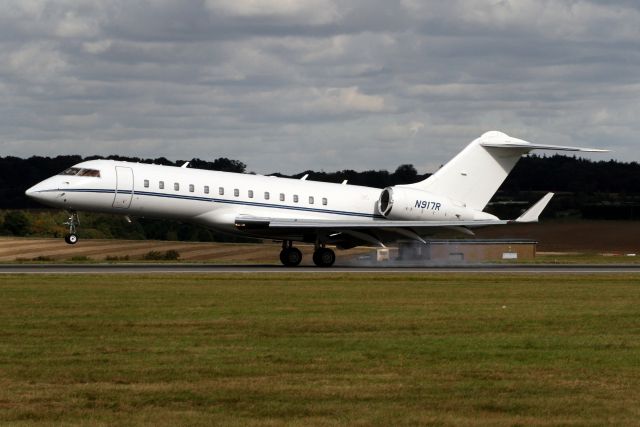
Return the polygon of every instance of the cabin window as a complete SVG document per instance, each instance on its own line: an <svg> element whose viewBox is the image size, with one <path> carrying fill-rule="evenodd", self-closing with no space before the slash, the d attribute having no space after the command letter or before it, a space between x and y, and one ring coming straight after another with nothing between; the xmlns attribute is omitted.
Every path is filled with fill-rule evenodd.
<svg viewBox="0 0 640 427"><path fill-rule="evenodd" d="M309 196L309 204L314 204L314 198L313 196Z"/></svg>
<svg viewBox="0 0 640 427"><path fill-rule="evenodd" d="M248 190L248 196L249 198L253 198L254 197L254 193L253 190Z"/></svg>
<svg viewBox="0 0 640 427"><path fill-rule="evenodd" d="M143 183L144 187L145 188L149 188L149 180L145 179Z"/></svg>
<svg viewBox="0 0 640 427"><path fill-rule="evenodd" d="M234 189L234 195L235 197L239 197L240 192L239 189Z"/></svg>
<svg viewBox="0 0 640 427"><path fill-rule="evenodd" d="M269 200L270 196L269 192L265 192L264 194L264 198L265 200Z"/></svg>
<svg viewBox="0 0 640 427"><path fill-rule="evenodd" d="M285 195L284 193L280 193L280 197L279 195L280 201L285 201Z"/></svg>
<svg viewBox="0 0 640 427"><path fill-rule="evenodd" d="M194 192L195 190L195 188L193 184L190 184L189 187L189 192Z"/></svg>
<svg viewBox="0 0 640 427"><path fill-rule="evenodd" d="M159 181L159 189L163 189L165 188L164 183L164 181Z"/></svg>
<svg viewBox="0 0 640 427"><path fill-rule="evenodd" d="M299 202L299 198L298 195L294 195L293 198L294 203L298 203Z"/></svg>
<svg viewBox="0 0 640 427"><path fill-rule="evenodd" d="M179 183L174 183L174 189L175 191L179 191L180 187Z"/></svg>
<svg viewBox="0 0 640 427"><path fill-rule="evenodd" d="M204 186L204 192L205 194L209 194L210 190L209 186Z"/></svg>
<svg viewBox="0 0 640 427"><path fill-rule="evenodd" d="M224 187L219 187L219 195L224 195Z"/></svg>
<svg viewBox="0 0 640 427"><path fill-rule="evenodd" d="M326 206L328 203L328 202L327 198L322 198L322 205Z"/></svg>

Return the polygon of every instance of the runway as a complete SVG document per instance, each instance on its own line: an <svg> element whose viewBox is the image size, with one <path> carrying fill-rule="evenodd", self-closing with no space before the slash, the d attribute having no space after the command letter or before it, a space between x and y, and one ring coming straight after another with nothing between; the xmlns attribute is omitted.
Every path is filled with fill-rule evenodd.
<svg viewBox="0 0 640 427"><path fill-rule="evenodd" d="M640 265L621 264L605 265L583 264L578 265L564 264L538 264L534 265L520 264L507 265L497 264L441 266L337 266L330 268L320 268L312 266L303 266L292 268L275 265L185 264L176 263L172 264L133 264L8 264L0 265L0 274L239 274L304 274L308 273L317 274L347 273L352 274L423 274L444 273L503 274L507 273L532 274L542 273L547 274L587 274L640 273Z"/></svg>

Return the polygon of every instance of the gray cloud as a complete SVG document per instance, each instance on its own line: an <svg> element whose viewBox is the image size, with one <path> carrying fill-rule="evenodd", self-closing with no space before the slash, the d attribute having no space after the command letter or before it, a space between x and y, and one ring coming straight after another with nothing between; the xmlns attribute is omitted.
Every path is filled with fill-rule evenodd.
<svg viewBox="0 0 640 427"><path fill-rule="evenodd" d="M470 140L493 128L537 142L605 147L615 150L612 157L640 161L636 140L639 130L640 7L633 1L530 0L482 2L470 0L439 1L325 0L203 0L180 2L153 0L10 0L0 4L0 155L51 155L66 153L210 158L223 156L244 160L256 172L352 168L392 168L409 161L425 172L436 168Z"/></svg>

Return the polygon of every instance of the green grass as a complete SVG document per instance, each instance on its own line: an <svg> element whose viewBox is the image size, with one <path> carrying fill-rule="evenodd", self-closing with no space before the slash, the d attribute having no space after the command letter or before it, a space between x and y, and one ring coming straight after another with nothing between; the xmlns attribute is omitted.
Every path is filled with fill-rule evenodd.
<svg viewBox="0 0 640 427"><path fill-rule="evenodd" d="M111 275L0 276L0 424L23 425L43 424L234 425L557 425L638 425L640 409L640 275L557 276L553 275L328 275L297 275L211 275L141 276Z"/></svg>

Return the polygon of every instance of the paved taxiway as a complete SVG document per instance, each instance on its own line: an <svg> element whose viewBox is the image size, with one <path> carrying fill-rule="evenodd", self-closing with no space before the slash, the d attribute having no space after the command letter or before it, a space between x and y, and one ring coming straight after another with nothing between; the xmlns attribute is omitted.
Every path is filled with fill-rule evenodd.
<svg viewBox="0 0 640 427"><path fill-rule="evenodd" d="M385 267L371 266L337 266L330 268L321 268L310 266L302 266L295 268L290 268L273 265L222 265L200 264L41 264L37 265L21 264L5 264L0 266L0 274L157 274L196 274L200 273L213 274L236 273L259 274L286 273L416 273L524 273L532 274L541 273L570 274L636 273L640 273L640 265L595 265L591 264L575 265L542 264L532 265L521 264L511 265L490 264L478 265L446 266L389 266Z"/></svg>

